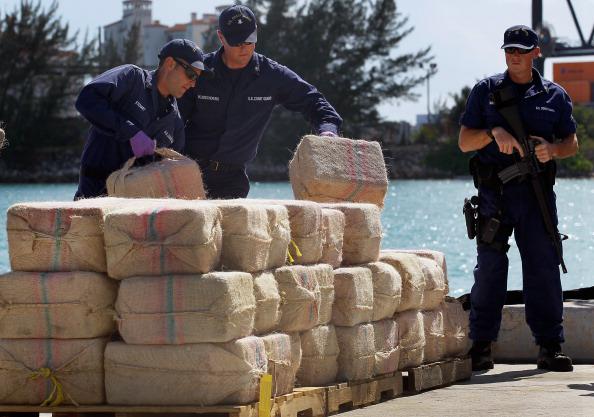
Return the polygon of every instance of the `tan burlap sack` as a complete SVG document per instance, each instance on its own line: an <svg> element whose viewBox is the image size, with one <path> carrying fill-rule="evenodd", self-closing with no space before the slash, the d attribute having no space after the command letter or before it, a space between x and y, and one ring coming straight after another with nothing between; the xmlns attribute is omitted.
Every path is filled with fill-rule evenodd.
<svg viewBox="0 0 594 417"><path fill-rule="evenodd" d="M332 324L339 326L345 326L349 327L361 323L370 322L373 317L373 284L371 271L367 268L359 267L349 267L334 270L335 299L332 314Z"/></svg>
<svg viewBox="0 0 594 417"><path fill-rule="evenodd" d="M283 206L247 204L242 200L219 200L214 202L221 212L222 216L221 222L223 234L223 243L221 261L223 269L251 272L257 272L275 268L285 265L286 257L286 249L290 241L290 227L287 210Z"/></svg>
<svg viewBox="0 0 594 417"><path fill-rule="evenodd" d="M272 272L264 272L253 275L254 289L254 294L256 305L256 309L254 327L254 333L259 335L271 332L277 329L280 322L280 308L281 298L279 292L277 283Z"/></svg>
<svg viewBox="0 0 594 417"><path fill-rule="evenodd" d="M300 333L296 332L292 332L294 333L289 333L291 344L291 355L292 369L293 375L296 375L301 365L302 358L302 354L301 341Z"/></svg>
<svg viewBox="0 0 594 417"><path fill-rule="evenodd" d="M133 166L136 161L135 157L130 158L121 169L114 172L109 176L106 182L107 191L109 196L133 198L153 198L202 199L206 198L200 169L197 163L191 159L184 156L171 149L161 148L155 150L156 161L143 166Z"/></svg>
<svg viewBox="0 0 594 417"><path fill-rule="evenodd" d="M105 385L108 404L117 405L181 405L204 406L218 404L243 404L258 401L259 379L267 370L267 359L265 346L261 338L251 336L223 344L204 343L175 346L130 345L120 342L109 343L105 352Z"/></svg>
<svg viewBox="0 0 594 417"><path fill-rule="evenodd" d="M377 375L392 373L398 370L400 354L398 325L394 319L387 319L372 323L374 328L375 352L375 361L374 374Z"/></svg>
<svg viewBox="0 0 594 417"><path fill-rule="evenodd" d="M470 347L470 341L468 337L469 322L468 321L468 313L464 311L461 303L454 298L446 297L445 301L441 306L443 312L444 320L445 350L444 357L459 357L467 353Z"/></svg>
<svg viewBox="0 0 594 417"><path fill-rule="evenodd" d="M377 321L392 317L400 304L402 292L402 283L400 275L396 269L387 263L381 262L375 262L363 265L371 271L373 284L373 321Z"/></svg>
<svg viewBox="0 0 594 417"><path fill-rule="evenodd" d="M335 327L332 325L325 325L316 327L301 334L301 345L303 354L301 365L297 374L297 380L301 386L321 386L330 384L336 380L338 369L338 358L339 350Z"/></svg>
<svg viewBox="0 0 594 417"><path fill-rule="evenodd" d="M272 389L272 396L284 395L293 391L295 384L295 376L294 367L292 363L292 350L291 339L288 334L279 333L275 333L262 337L266 350L266 354L268 359L268 373L272 375L273 382Z"/></svg>
<svg viewBox="0 0 594 417"><path fill-rule="evenodd" d="M436 262L441 268L443 272L445 281L446 289L446 295L449 291L449 287L447 269L447 264L444 252L428 249L388 249L381 252L393 252L412 253L417 255L423 257L431 259Z"/></svg>
<svg viewBox="0 0 594 417"><path fill-rule="evenodd" d="M278 286L281 297L281 318L279 326L279 330L285 332L298 332L308 330L316 326L319 320L321 299L321 295L318 281L318 277L323 270L314 266L308 266L296 265L294 266L288 266L276 269L274 273Z"/></svg>
<svg viewBox="0 0 594 417"><path fill-rule="evenodd" d="M103 231L103 216L105 212L117 208L121 208L126 200L105 198L88 200L84 202L44 202L22 203L11 206L7 212L7 234L11 268L15 271L80 271L107 272Z"/></svg>
<svg viewBox="0 0 594 417"><path fill-rule="evenodd" d="M108 339L79 339L67 340L45 339L28 339L14 340L0 339L0 404L45 405L93 405L105 403L104 382L104 371L103 354ZM63 397L60 402L60 391Z"/></svg>
<svg viewBox="0 0 594 417"><path fill-rule="evenodd" d="M294 194L297 199L304 199L322 202L365 202L383 206L388 184L387 175L380 143L372 141L322 137L309 135L302 138L289 165L289 174Z"/></svg>
<svg viewBox="0 0 594 417"><path fill-rule="evenodd" d="M401 253L386 251L382 251L380 255L380 261L389 264L395 268L401 276L402 284L401 302L395 311L400 312L410 310L416 310L421 308L423 304L423 297L425 289L425 279L421 264L417 256L410 253Z"/></svg>
<svg viewBox="0 0 594 417"><path fill-rule="evenodd" d="M336 327L336 332L339 349L337 379L341 381L346 380L359 380L373 377L375 364L375 349L374 326L370 323L365 324L361 324L351 327Z"/></svg>
<svg viewBox="0 0 594 417"><path fill-rule="evenodd" d="M418 257L425 279L425 289L423 295L422 310L432 310L438 308L443 301L447 293L447 286L444 272L440 265L432 259L420 256Z"/></svg>
<svg viewBox="0 0 594 417"><path fill-rule="evenodd" d="M105 216L105 239L108 275L113 278L120 279L136 276L174 274L194 274L210 272L218 266L221 252L222 236L220 221L221 216L218 208L210 203L190 202L183 203L178 202L167 205L159 205L151 203L146 206L122 209L109 213Z"/></svg>
<svg viewBox="0 0 594 417"><path fill-rule="evenodd" d="M122 281L116 304L119 331L125 342L131 344L181 344L215 342L225 342L250 335L253 330L255 311L255 299L253 293L253 282L250 274L243 272L214 272L202 275L182 275L158 277L135 277Z"/></svg>
<svg viewBox="0 0 594 417"><path fill-rule="evenodd" d="M366 204L345 203L341 204L325 204L321 207L340 210L345 216L345 224L343 248L343 265L357 265L377 261L379 256L382 234L382 228L379 208L373 204Z"/></svg>
<svg viewBox="0 0 594 417"><path fill-rule="evenodd" d="M317 277L320 291L321 301L320 300L319 319L317 325L329 324L332 319L333 304L335 299L334 278L333 268L327 264L320 264L309 267L314 270Z"/></svg>
<svg viewBox="0 0 594 417"><path fill-rule="evenodd" d="M345 221L345 216L341 211L332 209L322 209L324 235L323 244L322 255L320 262L332 265L333 268L339 268L342 262L342 256Z"/></svg>
<svg viewBox="0 0 594 417"><path fill-rule="evenodd" d="M443 311L440 308L435 310L427 311L422 312L425 338L424 362L428 363L440 361L444 358L445 350L444 321Z"/></svg>
<svg viewBox="0 0 594 417"><path fill-rule="evenodd" d="M272 204L284 206L288 211L291 233L291 242L288 248L288 253L289 263L300 264L304 265L317 263L321 260L323 243L322 210L318 204L310 201L284 200L273 200L247 199L245 200L238 200L253 204L263 204L267 205Z"/></svg>
<svg viewBox="0 0 594 417"><path fill-rule="evenodd" d="M398 313L394 316L399 332L399 343L400 349L399 370L405 369L418 366L422 364L424 360L425 338L423 319L423 314L417 310L411 310Z"/></svg>
<svg viewBox="0 0 594 417"><path fill-rule="evenodd" d="M117 282L111 280L104 274L89 272L61 272L53 273L11 272L0 276L0 339L32 339L36 338L69 339L95 338L110 335L115 329L115 314L114 307L117 291Z"/></svg>

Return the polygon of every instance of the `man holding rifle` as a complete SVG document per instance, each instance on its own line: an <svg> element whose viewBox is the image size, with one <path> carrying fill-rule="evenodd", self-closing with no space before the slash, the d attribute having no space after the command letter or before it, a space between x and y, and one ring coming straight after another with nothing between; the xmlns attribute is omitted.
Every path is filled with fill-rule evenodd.
<svg viewBox="0 0 594 417"><path fill-rule="evenodd" d="M557 224L555 197L553 190L555 175L555 160L575 155L578 149L575 121L572 116L572 103L566 92L558 85L543 78L532 66L533 60L539 57L538 36L530 27L520 25L511 27L505 31L503 48L505 52L507 71L482 80L476 84L470 94L460 122L459 148L464 152L477 151L471 162L471 171L478 193L478 215L474 226L469 225L469 237L476 233L477 243L477 264L474 270L475 282L471 291L470 337L473 341L471 352L473 370L484 370L493 368L491 345L498 335L507 288L509 238L513 232L522 259L523 289L527 322L540 349L537 361L538 368L556 371L572 371L572 360L562 353L561 345L564 341L562 322L563 304L559 265L565 270Z"/></svg>

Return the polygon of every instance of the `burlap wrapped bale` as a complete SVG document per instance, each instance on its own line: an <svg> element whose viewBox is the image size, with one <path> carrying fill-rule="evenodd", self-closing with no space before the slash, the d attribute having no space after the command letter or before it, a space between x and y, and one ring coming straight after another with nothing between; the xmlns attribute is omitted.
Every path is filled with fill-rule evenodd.
<svg viewBox="0 0 594 417"><path fill-rule="evenodd" d="M373 204L366 204L345 203L341 204L325 204L321 207L340 210L345 216L345 223L343 247L343 265L357 265L377 261L379 256L382 235L381 214L379 208Z"/></svg>
<svg viewBox="0 0 594 417"><path fill-rule="evenodd" d="M169 198L193 200L206 198L201 172L197 163L191 159L184 156L171 149L161 148L155 150L156 160L143 166L135 166L137 158L133 157L128 160L121 169L114 172L109 176L106 182L106 188L109 196L133 198Z"/></svg>
<svg viewBox="0 0 594 417"><path fill-rule="evenodd" d="M338 369L338 360L339 350L335 327L332 325L325 325L316 327L308 331L301 333L301 345L303 354L301 365L297 374L297 380L301 386L321 386L330 384L336 380Z"/></svg>
<svg viewBox="0 0 594 417"><path fill-rule="evenodd" d="M296 375L301 365L302 358L302 354L301 341L300 333L294 332L289 334L291 342L291 358L293 375Z"/></svg>
<svg viewBox="0 0 594 417"><path fill-rule="evenodd" d="M302 138L289 165L289 174L294 194L297 199L303 199L321 202L338 202L342 201L374 203L382 208L388 185L387 175L380 143L372 141L322 137L309 135Z"/></svg>
<svg viewBox="0 0 594 417"><path fill-rule="evenodd" d="M398 370L400 354L398 325L394 319L386 319L372 323L374 328L375 354L375 361L374 374L377 375L392 373Z"/></svg>
<svg viewBox="0 0 594 417"><path fill-rule="evenodd" d="M409 253L402 253L382 251L380 257L380 261L389 264L395 268L401 276L402 285L401 301L395 312L401 312L409 310L416 310L421 308L423 304L423 297L425 289L425 279L421 265L416 255Z"/></svg>
<svg viewBox="0 0 594 417"><path fill-rule="evenodd" d="M455 298L447 297L441 307L443 312L444 320L445 350L444 357L459 357L467 353L469 349L470 341L468 337L468 329L469 325L468 318L468 312L464 311L461 303Z"/></svg>
<svg viewBox="0 0 594 417"><path fill-rule="evenodd" d="M387 263L379 262L376 262L363 265L371 271L373 284L373 321L377 321L392 317L400 304L402 292L402 283L400 275L396 269Z"/></svg>
<svg viewBox="0 0 594 417"><path fill-rule="evenodd" d="M425 288L423 296L422 310L432 310L438 308L443 301L447 293L447 286L444 272L439 264L432 259L419 256L418 259L421 265L421 266L425 280Z"/></svg>
<svg viewBox="0 0 594 417"><path fill-rule="evenodd" d="M55 378L62 388L63 398L62 404L95 405L105 403L103 354L108 339L78 339L68 340L46 339L28 339L14 340L0 339L0 404L17 404L38 406L48 400L48 405L55 401L57 397L53 390L58 388L51 378Z"/></svg>
<svg viewBox="0 0 594 417"><path fill-rule="evenodd" d="M185 202L177 202L169 205L161 205L153 204L114 211L105 216L105 241L107 257L107 270L110 277L120 279L136 276L175 274L196 274L210 272L218 266L220 258L222 242L222 235L220 223L220 213L217 207L209 203Z"/></svg>
<svg viewBox="0 0 594 417"><path fill-rule="evenodd" d="M430 249L389 249L385 250L382 250L381 253L392 252L412 253L421 257L432 259L434 261L440 266L443 272L445 281L445 293L448 294L449 292L449 286L447 270L447 264L444 252L442 252Z"/></svg>
<svg viewBox="0 0 594 417"><path fill-rule="evenodd" d="M256 305L256 310L254 326L254 334L262 334L276 330L280 321L280 308L281 298L279 293L278 286L273 273L269 272L264 272L253 275L254 285L254 294Z"/></svg>
<svg viewBox="0 0 594 417"><path fill-rule="evenodd" d="M320 264L309 267L314 270L317 277L319 286L321 299L319 313L318 325L328 324L332 319L333 304L335 299L334 278L333 268L327 264Z"/></svg>
<svg viewBox="0 0 594 417"><path fill-rule="evenodd" d="M0 339L33 339L38 338L71 339L95 338L110 335L115 329L115 314L114 307L117 291L117 283L105 275L91 272L59 272L55 273L11 272L0 276Z"/></svg>
<svg viewBox="0 0 594 417"><path fill-rule="evenodd" d="M225 342L252 334L256 307L251 274L243 272L213 272L202 275L183 275L160 277L136 277L124 280L121 284L116 304L120 333L125 341L130 344L180 344L214 342Z"/></svg>
<svg viewBox="0 0 594 417"><path fill-rule="evenodd" d="M239 200L252 204L279 205L283 206L287 209L290 223L291 241L288 248L289 254L295 264L300 264L305 265L318 263L322 257L323 235L322 209L317 203L309 201L285 200L273 200L247 199L245 200Z"/></svg>
<svg viewBox="0 0 594 417"><path fill-rule="evenodd" d="M361 267L349 267L334 270L335 299L332 312L332 323L337 326L352 326L362 323L371 321L373 317L373 284L371 270Z"/></svg>
<svg viewBox="0 0 594 417"><path fill-rule="evenodd" d="M257 272L275 268L285 265L286 257L286 249L290 241L290 226L286 209L280 206L247 204L240 200L220 200L215 203L221 212L222 218L221 222L223 235L221 261L223 269L251 272ZM279 209L285 209L284 217Z"/></svg>
<svg viewBox="0 0 594 417"><path fill-rule="evenodd" d="M107 272L103 230L103 216L106 211L122 207L126 200L104 198L88 200L84 203L78 202L40 202L15 204L7 210L7 233L11 268L15 271L41 272L54 271L78 271Z"/></svg>
<svg viewBox="0 0 594 417"><path fill-rule="evenodd" d="M222 344L204 343L176 346L129 345L121 342L108 343L105 353L105 384L108 403L116 405L181 405L204 406L218 404L242 404L258 401L259 379L267 370L267 359L265 346L261 338L252 336Z"/></svg>
<svg viewBox="0 0 594 417"><path fill-rule="evenodd" d="M298 332L308 330L316 326L319 320L321 296L318 280L318 276L323 270L314 266L308 266L296 265L276 269L274 273L279 288L279 292L281 296L281 318L279 326L279 330L286 332Z"/></svg>
<svg viewBox="0 0 594 417"><path fill-rule="evenodd" d="M400 351L399 368L400 370L418 366L422 364L424 360L425 338L423 319L423 314L417 310L410 310L404 312L396 313L395 318L399 333L399 341Z"/></svg>
<svg viewBox="0 0 594 417"><path fill-rule="evenodd" d="M322 209L324 235L323 244L322 255L320 262L332 265L332 267L337 268L342 264L342 256L345 221L345 216L341 211L332 209Z"/></svg>
<svg viewBox="0 0 594 417"><path fill-rule="evenodd" d="M435 310L427 311L422 312L425 338L424 362L428 363L440 361L444 358L445 350L444 319L443 312L440 308Z"/></svg>
<svg viewBox="0 0 594 417"><path fill-rule="evenodd" d="M369 323L366 324L361 324L351 327L336 327L336 332L339 348L337 380L359 380L373 377L375 364L375 349L374 326Z"/></svg>
<svg viewBox="0 0 594 417"><path fill-rule="evenodd" d="M292 363L292 350L291 339L288 334L276 333L262 337L266 349L266 353L268 360L268 373L272 375L273 382L272 389L273 396L283 395L293 391L295 383L295 376L294 367Z"/></svg>

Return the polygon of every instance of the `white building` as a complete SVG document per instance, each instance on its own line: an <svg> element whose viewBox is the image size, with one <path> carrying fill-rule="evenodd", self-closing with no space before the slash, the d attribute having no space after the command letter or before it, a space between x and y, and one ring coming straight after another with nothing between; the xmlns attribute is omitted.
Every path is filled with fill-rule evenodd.
<svg viewBox="0 0 594 417"><path fill-rule="evenodd" d="M123 0L123 16L121 20L104 26L103 31L104 45L107 45L111 38L121 54L124 50L124 43L132 26L137 22L140 26L139 42L141 50L139 65L146 68L156 67L158 63L158 51L167 41L177 38L183 38L193 40L198 46L203 47L206 35L210 28L217 25L219 12L228 6L220 6L216 8L217 14L204 14L199 20L196 13L191 13L189 23L176 24L171 27L161 24L159 20L153 20L152 13L152 0Z"/></svg>

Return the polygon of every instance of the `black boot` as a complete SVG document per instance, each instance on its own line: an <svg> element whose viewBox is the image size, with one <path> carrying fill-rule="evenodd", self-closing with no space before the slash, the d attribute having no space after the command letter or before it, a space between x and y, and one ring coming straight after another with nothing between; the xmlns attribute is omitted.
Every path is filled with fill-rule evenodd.
<svg viewBox="0 0 594 417"><path fill-rule="evenodd" d="M557 372L572 372L573 370L572 360L562 352L561 345L557 342L553 342L551 343L545 343L541 344L537 361L537 369L544 369Z"/></svg>
<svg viewBox="0 0 594 417"><path fill-rule="evenodd" d="M492 369L494 368L494 363L491 351L491 341L474 341L472 347L469 352L472 362L472 371L482 371Z"/></svg>

